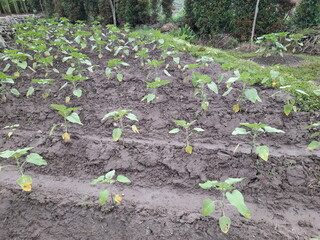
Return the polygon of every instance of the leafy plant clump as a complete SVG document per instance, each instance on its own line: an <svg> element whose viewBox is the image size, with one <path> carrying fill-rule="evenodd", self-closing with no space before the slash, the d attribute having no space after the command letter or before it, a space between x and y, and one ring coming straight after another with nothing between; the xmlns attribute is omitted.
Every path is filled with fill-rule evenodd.
<svg viewBox="0 0 320 240"><path fill-rule="evenodd" d="M232 135L250 135L251 139L251 141L249 142L239 143L236 147L234 151L235 152L241 144L249 144L252 146L251 151L252 154L253 150L257 153L259 157L265 161L267 161L269 156L269 147L265 145L258 145L257 142L257 137L265 133L284 133L284 131L268 126L267 124L257 123L249 124L251 123L240 123L240 126L244 126L250 129L248 130L244 128L235 128L235 129L232 133Z"/></svg>
<svg viewBox="0 0 320 240"><path fill-rule="evenodd" d="M30 153L26 156L24 160L20 158L25 155L31 150L34 148L32 147L28 147L26 148L14 150L8 150L1 152L0 153L0 158L4 158L7 159L12 158L16 161L15 165L7 165L1 166L0 164L0 170L6 167L15 167L18 169L20 176L17 180L18 185L25 191L29 193L32 189L32 177L28 175L24 174L24 167L26 163L30 163L39 166L47 165L47 163L39 154L35 153Z"/></svg>
<svg viewBox="0 0 320 240"><path fill-rule="evenodd" d="M113 129L112 136L114 140L114 141L118 141L121 137L122 135L122 141L124 145L125 138L124 140L124 135L123 133L126 126L125 124L124 126L124 117L132 121L138 121L138 120L137 116L132 113L131 114L132 110L119 110L111 112L110 112L103 117L102 120L103 121L109 118L109 117L113 117L114 120L119 121L119 124L117 128ZM134 133L139 133L137 126L133 124L132 126L131 124L131 128Z"/></svg>
<svg viewBox="0 0 320 240"><path fill-rule="evenodd" d="M92 181L91 184L97 184L106 183L110 185L109 189L100 191L99 198L100 205L102 205L106 204L109 198L110 195L111 197L111 199L112 205L116 205L121 203L122 199L122 196L118 194L115 194L113 197L113 193L111 189L113 184L116 182L125 183L131 183L131 180L127 178L127 177L123 175L118 175L115 179L115 175L116 171L114 170L112 170L105 174Z"/></svg>
<svg viewBox="0 0 320 240"><path fill-rule="evenodd" d="M64 123L62 123L54 124L50 131L49 135L52 135L55 129L58 125L60 125L64 128L64 132L62 136L62 138L65 142L69 142L70 140L70 136L68 132L69 125L69 121L71 123L75 123L80 125L84 125L81 122L79 115L75 112L73 112L79 109L77 108L67 108L67 107L63 105L51 104L51 107L56 110L57 110L59 115L61 115L64 119Z"/></svg>
<svg viewBox="0 0 320 240"><path fill-rule="evenodd" d="M189 122L187 122L183 120L173 120L173 121L178 127L182 127L182 131L184 132L185 138L185 145L186 143L185 151L190 154L192 153L193 149L193 148L190 144L190 137L195 135L195 132L201 132L205 131L201 128L197 127L190 129L191 125L193 125L196 121L196 120ZM175 128L169 131L170 134L175 134L181 131L179 128Z"/></svg>
<svg viewBox="0 0 320 240"><path fill-rule="evenodd" d="M219 219L219 225L222 232L226 233L229 231L231 224L231 219L225 215L225 208L227 205L227 201L237 209L240 214L246 218L251 218L250 212L244 201L244 198L242 194L239 190L236 190L233 184L237 183L243 180L245 178L227 178L224 182L212 181L207 181L204 183L200 183L199 186L204 189L209 190L213 188L219 190L222 196L221 200L216 200L214 201L210 199L204 199L202 207L202 216L208 216L216 210L216 203L219 203L221 208L221 216Z"/></svg>
<svg viewBox="0 0 320 240"><path fill-rule="evenodd" d="M320 148L320 142L316 140L314 140L308 145L307 149L310 150L314 150ZM318 122L313 124L312 124L306 127L305 128L305 129L309 129L318 128L320 127L320 122ZM314 138L320 135L320 131L319 131L312 133L310 137L313 138Z"/></svg>

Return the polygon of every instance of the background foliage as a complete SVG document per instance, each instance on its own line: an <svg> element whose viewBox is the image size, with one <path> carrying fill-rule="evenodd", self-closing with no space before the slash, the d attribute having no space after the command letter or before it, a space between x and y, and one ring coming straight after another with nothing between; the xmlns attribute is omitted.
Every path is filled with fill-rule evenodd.
<svg viewBox="0 0 320 240"><path fill-rule="evenodd" d="M318 0L303 0L299 5L296 10L293 20L294 25L299 28L307 28L320 25L320 1Z"/></svg>

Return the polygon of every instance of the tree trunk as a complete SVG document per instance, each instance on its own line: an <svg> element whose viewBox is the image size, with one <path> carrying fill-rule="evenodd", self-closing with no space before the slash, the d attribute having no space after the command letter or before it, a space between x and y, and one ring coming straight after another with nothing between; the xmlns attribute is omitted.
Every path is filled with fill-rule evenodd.
<svg viewBox="0 0 320 240"><path fill-rule="evenodd" d="M115 26L117 26L116 13L115 4L116 3L112 1L114 0L109 0L110 5L112 13L113 18L113 22Z"/></svg>
<svg viewBox="0 0 320 240"><path fill-rule="evenodd" d="M260 0L257 0L256 5L254 19L252 27L252 29L250 43L250 51L252 46L254 36L255 28L256 24L257 16L259 9L259 4Z"/></svg>

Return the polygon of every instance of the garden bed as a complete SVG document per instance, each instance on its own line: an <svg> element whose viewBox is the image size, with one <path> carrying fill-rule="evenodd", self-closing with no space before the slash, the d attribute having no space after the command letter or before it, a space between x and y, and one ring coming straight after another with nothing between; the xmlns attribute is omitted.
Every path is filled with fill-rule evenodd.
<svg viewBox="0 0 320 240"><path fill-rule="evenodd" d="M25 172L34 178L32 192L23 192L16 183L19 173L13 168L6 168L0 172L0 192L1 196L0 217L3 226L0 230L0 236L4 239L181 239L307 239L317 236L320 230L319 213L320 206L319 193L320 152L305 150L310 142L310 132L303 127L318 121L320 114L313 112L293 112L287 117L283 112L283 105L290 96L283 92L270 98L277 90L254 85L263 101L255 104L247 102L241 106L242 111L235 113L231 107L237 102L242 86L238 83L233 85L234 90L226 96L221 96L227 89L225 82L233 73L222 70L218 64L212 62L196 68L182 71L183 66L195 63L197 59L184 52L179 53L181 69L177 67L169 56L161 68L160 78L169 80L170 84L160 87L157 93L157 99L150 103L141 100L148 92L145 81L152 81L154 72L146 67L142 67L140 61L132 51L128 56L105 51L102 58L88 47L80 50L87 55L95 68L93 72L87 71L81 75L89 78L78 85L84 91L80 98L73 96L70 85L60 89L65 82L61 76L71 66L61 62L62 54L54 48L50 54L55 56L54 65L60 73L50 72L49 77L55 80L57 86L50 86L50 95L42 98L43 90L37 89L28 99L25 94L31 85L30 79L45 78L45 71L40 69L34 72L28 67L15 82L14 87L20 90L21 96L8 95L6 102L1 102L0 117L1 127L16 124L20 125L9 139L7 130L1 130L0 151L34 146L32 151L41 154L49 165L41 167L26 165ZM221 233L218 222L219 211L208 217L201 217L202 201L206 198L216 199L220 196L217 191L202 190L198 185L208 180L224 180L229 177L245 177L243 181L235 186L243 193L252 218L246 219L239 215L231 205L225 211L233 221L228 234ZM266 134L257 141L270 146L269 161L259 160L257 154L251 153L249 144L242 146L234 153L237 144L247 140L246 136L232 136L232 131L242 123L261 122L282 130L285 134ZM98 202L99 190L105 189L106 185L91 185L90 181L113 169L131 179L132 184L115 184L114 191L123 194L123 202L114 208L110 204L101 207ZM136 124L141 133L137 134L125 129L125 144L112 141L112 131L117 124L113 119L101 120L105 114L120 109L129 109L140 119ZM219 75L223 75L224 79L218 86L219 94L208 93L209 108L205 111L201 110L201 100L194 96L194 88L190 81L185 81L195 71L210 76L216 83ZM52 125L63 120L50 105L62 104L68 107L79 107L78 113L84 126L73 124L69 129L71 140L65 143L61 137L63 130L58 126L53 134L48 136ZM193 150L192 154L186 153L182 135L168 133L175 127L173 120L197 121L195 125L205 129L190 140ZM108 62L111 58L119 58L130 65L120 69L124 79L120 83L113 75L109 80L104 72ZM159 46L159 42L148 42L149 58L160 60L162 51L153 45ZM166 64L171 76L166 75L163 71ZM12 163L8 160L1 160L1 165ZM4 68L7 62L0 62L0 69ZM67 95L71 98L69 103L64 102ZM12 75L14 70L10 69L6 74ZM74 42L72 47L80 47Z"/></svg>

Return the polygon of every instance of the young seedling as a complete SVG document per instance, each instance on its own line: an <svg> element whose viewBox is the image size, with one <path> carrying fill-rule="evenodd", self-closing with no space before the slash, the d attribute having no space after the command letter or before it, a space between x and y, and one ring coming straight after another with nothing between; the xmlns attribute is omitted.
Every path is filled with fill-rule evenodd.
<svg viewBox="0 0 320 240"><path fill-rule="evenodd" d="M233 107L234 112L239 112L241 109L241 105L247 100L251 101L252 103L256 103L256 101L262 102L261 98L260 98L256 89L254 88L246 88L247 84L251 84L253 82L251 81L250 80L250 73L246 72L245 72L241 74L240 73L239 71L234 72L236 76L234 77L229 78L226 82L228 90L222 95L224 96L228 95L233 89L231 86L234 82L238 81L242 82L242 89L240 94L237 100L239 104L235 104Z"/></svg>
<svg viewBox="0 0 320 240"><path fill-rule="evenodd" d="M183 120L173 120L177 127L182 127L183 131L184 131L186 147L185 146L185 151L190 154L192 153L193 149L193 147L191 146L189 141L190 137L195 135L195 132L201 132L205 131L201 128L197 127L190 129L191 125L193 125L196 121L196 120L189 122L187 122ZM181 131L179 128L175 128L169 131L170 134L175 134Z"/></svg>
<svg viewBox="0 0 320 240"><path fill-rule="evenodd" d="M51 104L51 107L58 111L58 112L64 119L64 123L60 124L54 124L49 134L51 136L58 125L61 125L64 129L64 134L63 132L62 138L65 142L69 142L70 140L70 136L68 132L69 125L69 121L71 123L75 123L81 125L83 125L80 120L78 113L72 112L78 110L78 108L67 108L67 107L63 105Z"/></svg>
<svg viewBox="0 0 320 240"><path fill-rule="evenodd" d="M145 64L145 59L148 59L149 55L148 53L148 49L147 48L143 48L143 49L136 53L136 58L139 58L141 62L141 66L144 66Z"/></svg>
<svg viewBox="0 0 320 240"><path fill-rule="evenodd" d="M112 184L116 183L114 182L127 183L131 183L131 180L127 178L127 177L123 175L118 175L115 179L115 170L112 170L105 174L92 181L91 184L94 184L107 183L110 185L109 189L100 191L100 195L99 199L100 205L102 205L106 204L109 198L109 196L111 197L111 201L112 205L116 205L120 204L122 200L122 196L120 194L116 194L113 196L112 188Z"/></svg>
<svg viewBox="0 0 320 240"><path fill-rule="evenodd" d="M308 145L307 149L310 150L314 150L320 148L320 142L315 140L314 140ZM320 122L319 122L312 124L304 128L307 129L316 128L320 127ZM314 132L310 137L312 138L316 137L320 135L320 131L316 131L318 132Z"/></svg>
<svg viewBox="0 0 320 240"><path fill-rule="evenodd" d="M77 87L77 84L81 81L87 80L89 78L83 77L80 75L66 74L68 75L63 75L63 78L68 81L71 82L71 83L73 87L73 95L74 95L79 98L80 97L82 96L82 89ZM65 84L62 88L66 86Z"/></svg>
<svg viewBox="0 0 320 240"><path fill-rule="evenodd" d="M209 105L209 100L208 102L207 98L206 88L208 88L213 92L216 94L218 94L218 88L216 84L209 76L205 75L201 75L200 73L196 72L194 72L193 75L192 83L195 88L194 94L196 97L199 93L200 95L201 103L201 107L203 110L207 110Z"/></svg>
<svg viewBox="0 0 320 240"><path fill-rule="evenodd" d="M114 120L119 121L119 123L118 128L113 129L112 138L113 136L114 141L118 141L121 137L122 135L122 139L123 145L125 140L124 135L123 133L126 126L124 124L124 117L125 117L130 120L134 121L138 121L138 119L135 115L130 112L133 110L119 110L111 112L110 112L103 117L102 120L103 121L110 117L113 117ZM134 133L139 133L138 129L137 129L136 125L131 125L131 128Z"/></svg>
<svg viewBox="0 0 320 240"><path fill-rule="evenodd" d="M252 146L251 150L251 154L255 149L256 155L257 153L259 157L265 161L267 161L269 156L269 147L265 145L258 145L257 142L257 137L265 133L284 133L284 131L268 126L267 124L257 123L249 124L251 123L240 123L240 126L243 126L249 128L248 132L247 129L243 128L235 128L235 129L232 133L232 135L250 135L251 137L251 142L249 142L239 143L236 147L234 151L235 152L241 144L249 144Z"/></svg>
<svg viewBox="0 0 320 240"><path fill-rule="evenodd" d="M296 105L295 104L295 100L291 98L292 99L288 99L287 102L287 103L288 104L284 105L284 112L286 116L289 116L292 111L297 112L298 110Z"/></svg>
<svg viewBox="0 0 320 240"><path fill-rule="evenodd" d="M4 61L9 60L16 65L16 70L17 70L14 74L15 77L20 77L21 74L27 67L28 66L27 59L32 59L31 55L24 53L18 51L20 50L15 49L13 50L4 50L4 55L2 58Z"/></svg>
<svg viewBox="0 0 320 240"><path fill-rule="evenodd" d="M50 85L55 86L54 79L32 79L32 83L36 83L40 85L41 87L42 92L43 90L42 97L44 98L48 98L50 94L51 91L49 87L47 86ZM28 89L29 95L27 92L27 97L33 94L34 90L34 88L32 91L32 87Z"/></svg>
<svg viewBox="0 0 320 240"><path fill-rule="evenodd" d="M0 93L2 101L6 102L7 98L7 96L10 92L15 95L18 96L20 95L19 91L17 89L13 88L10 90L8 86L8 84L14 84L14 79L16 79L16 77L10 76L5 74L1 72L0 73Z"/></svg>
<svg viewBox="0 0 320 240"><path fill-rule="evenodd" d="M24 167L26 163L31 163L35 165L40 166L47 165L47 162L40 155L36 153L32 153L28 154L24 160L20 158L27 154L34 147L27 147L29 148L18 149L14 151L12 150L8 150L1 152L0 153L0 158L4 158L7 159L11 158L15 159L16 164L14 165L7 165L1 166L0 164L0 172L2 168L9 167L17 167L19 172L20 176L17 181L18 185L26 192L30 192L32 188L31 183L32 185L32 180L31 176L24 174Z"/></svg>
<svg viewBox="0 0 320 240"><path fill-rule="evenodd" d="M18 124L13 124L15 125L10 125L3 127L4 130L8 129L9 131L7 134L8 137L10 138L13 134L15 130L19 127L21 126Z"/></svg>
<svg viewBox="0 0 320 240"><path fill-rule="evenodd" d="M148 79L151 74L155 76L155 78L159 77L159 73L161 65L166 61L162 60L164 61L153 60L149 61L146 63L152 67L149 72L147 76Z"/></svg>
<svg viewBox="0 0 320 240"><path fill-rule="evenodd" d="M231 224L231 219L225 215L225 207L230 204L227 204L227 201L237 209L240 214L246 218L250 219L251 215L249 210L244 201L244 198L242 194L239 190L236 190L233 184L237 183L243 180L245 178L227 178L224 182L212 181L207 181L204 183L200 183L199 186L205 190L216 189L220 191L222 196L222 200L216 200L214 201L210 199L204 199L202 207L202 216L208 216L215 211L217 202L221 208L221 215L219 219L219 224L220 228L223 233L227 233L229 231Z"/></svg>
<svg viewBox="0 0 320 240"><path fill-rule="evenodd" d="M66 61L70 62L71 68L75 68L74 69L73 71L78 73L80 74L86 69L82 66L86 65L90 67L87 68L90 72L90 68L91 66L92 68L92 64L87 55L82 53L79 53L75 51L76 52L67 53L69 56L63 58L62 61L62 62L66 62Z"/></svg>
<svg viewBox="0 0 320 240"><path fill-rule="evenodd" d="M130 64L126 63L120 59L112 59L108 61L108 67L105 69L105 73L109 80L111 77L112 73L115 73L116 77L120 83L123 79L123 74L119 73L119 70L120 66L130 66L128 65Z"/></svg>
<svg viewBox="0 0 320 240"><path fill-rule="evenodd" d="M146 80L147 88L152 90L151 91L151 92L143 97L141 100L142 101L146 100L147 102L148 103L156 99L157 93L157 89L162 86L166 85L170 83L170 81L166 80L161 80L161 79L157 77L153 82L147 82Z"/></svg>
<svg viewBox="0 0 320 240"><path fill-rule="evenodd" d="M272 83L272 87L274 87L279 86L279 87L283 85L285 82L284 78L280 75L280 72L274 70L270 70L270 77L265 77L262 81L262 83L268 83L266 82L271 81Z"/></svg>

